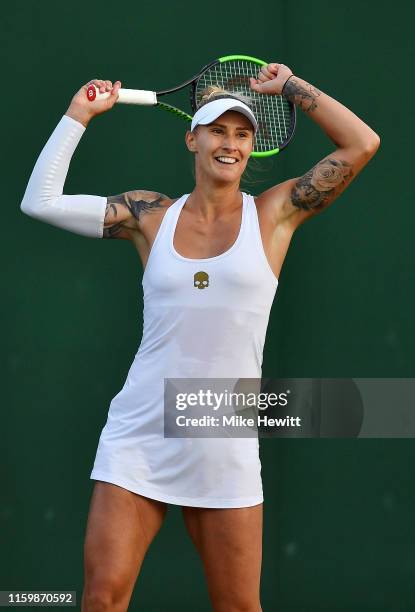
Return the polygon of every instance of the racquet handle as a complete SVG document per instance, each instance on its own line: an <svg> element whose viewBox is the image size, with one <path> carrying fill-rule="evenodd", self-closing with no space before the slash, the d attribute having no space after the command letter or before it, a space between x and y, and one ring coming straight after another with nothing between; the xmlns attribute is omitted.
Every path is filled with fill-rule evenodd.
<svg viewBox="0 0 415 612"><path fill-rule="evenodd" d="M120 88L118 91L118 97L117 103L143 105L157 105L157 97L155 92L143 90L137 90ZM98 88L92 84L87 87L87 97L89 101L104 99L110 97L110 92L100 93Z"/></svg>

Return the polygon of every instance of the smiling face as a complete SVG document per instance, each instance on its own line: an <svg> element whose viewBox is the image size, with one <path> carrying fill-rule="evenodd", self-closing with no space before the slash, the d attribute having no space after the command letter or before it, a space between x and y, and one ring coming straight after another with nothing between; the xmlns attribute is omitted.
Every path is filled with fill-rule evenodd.
<svg viewBox="0 0 415 612"><path fill-rule="evenodd" d="M253 148L254 129L251 123L247 117L237 111L227 111L209 125L198 125L194 131L186 133L186 143L189 150L195 153L196 175L196 182L201 179L208 179L218 182L239 182L246 166Z"/></svg>

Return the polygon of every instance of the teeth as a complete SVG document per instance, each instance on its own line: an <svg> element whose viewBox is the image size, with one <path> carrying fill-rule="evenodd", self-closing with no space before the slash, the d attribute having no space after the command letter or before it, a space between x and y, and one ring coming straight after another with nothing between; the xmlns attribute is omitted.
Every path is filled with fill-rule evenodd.
<svg viewBox="0 0 415 612"><path fill-rule="evenodd" d="M234 158L226 157L222 156L217 158L216 159L223 163L226 163L231 164L236 163L237 160Z"/></svg>

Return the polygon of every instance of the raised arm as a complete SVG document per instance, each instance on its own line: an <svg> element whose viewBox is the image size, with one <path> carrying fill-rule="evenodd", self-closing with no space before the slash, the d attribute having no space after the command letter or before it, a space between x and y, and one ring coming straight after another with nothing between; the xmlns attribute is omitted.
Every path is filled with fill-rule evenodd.
<svg viewBox="0 0 415 612"><path fill-rule="evenodd" d="M112 108L116 101L121 83L117 82L114 87L110 81L93 80L79 90L72 100L69 107L43 149L37 161L29 181L21 206L22 211L33 217L56 226L85 236L103 238L130 238L131 231L138 228L138 213L145 206L157 199L151 192L128 192L119 196L104 197L93 195L64 195L63 190L71 159L84 132L92 118ZM111 96L105 100L87 101L86 90L89 83L93 83L103 91L111 91Z"/></svg>
<svg viewBox="0 0 415 612"><path fill-rule="evenodd" d="M281 93L318 124L332 141L337 148L321 160L302 176L291 179L273 187L262 194L259 199L264 207L270 210L270 217L276 224L286 220L293 229L315 214L325 209L349 186L351 182L375 154L380 144L380 137L350 110L334 99L292 73L288 67L282 64L270 64L262 68L257 80L251 79L251 87L257 91L267 93Z"/></svg>

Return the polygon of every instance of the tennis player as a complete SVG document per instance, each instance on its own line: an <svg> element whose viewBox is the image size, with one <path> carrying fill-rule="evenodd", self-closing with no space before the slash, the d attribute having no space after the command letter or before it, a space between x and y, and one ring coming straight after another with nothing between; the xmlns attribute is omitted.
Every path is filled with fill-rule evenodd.
<svg viewBox="0 0 415 612"><path fill-rule="evenodd" d="M250 88L261 93L282 94L308 115L332 140L336 148L303 175L284 181L255 198L240 191L240 182L253 147L258 122L247 103L222 91L207 92L184 139L195 160L195 186L192 193L173 199L157 191L135 190L108 197L89 195L62 195L71 158L90 120L114 106L121 83L95 79L80 89L42 151L34 169L20 208L27 214L64 229L90 237L130 240L143 262L144 326L142 340L122 389L111 402L107 422L101 434L91 478L95 480L85 538L85 582L82 600L82 611L126 611L146 552L161 526L169 504L181 505L187 530L201 558L214 612L260 612L260 586L263 498L257 437L237 438L164 438L163 407L164 378L260 378L265 334L279 276L293 233L302 223L325 209L340 195L374 155L380 143L378 135L346 107L297 76L283 63L263 66ZM109 98L88 102L85 91L90 83L111 94ZM161 151L155 162L165 164Z"/></svg>

